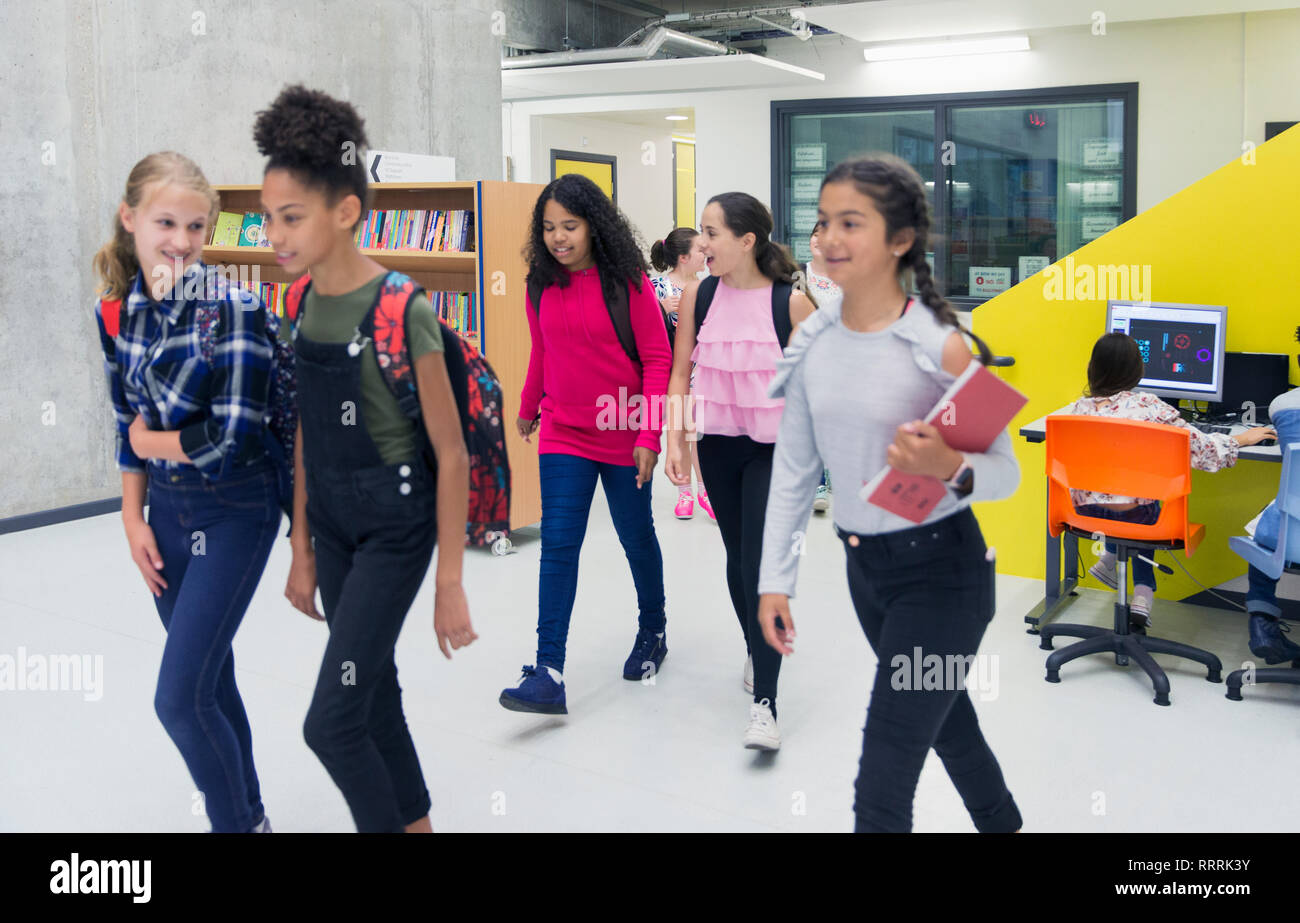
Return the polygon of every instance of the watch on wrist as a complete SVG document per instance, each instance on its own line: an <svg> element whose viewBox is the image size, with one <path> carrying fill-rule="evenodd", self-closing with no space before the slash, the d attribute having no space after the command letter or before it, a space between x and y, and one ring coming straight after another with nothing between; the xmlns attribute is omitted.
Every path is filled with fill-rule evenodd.
<svg viewBox="0 0 1300 923"><path fill-rule="evenodd" d="M974 483L974 472L963 454L961 464L952 477L944 482L958 497L966 497L973 491Z"/></svg>

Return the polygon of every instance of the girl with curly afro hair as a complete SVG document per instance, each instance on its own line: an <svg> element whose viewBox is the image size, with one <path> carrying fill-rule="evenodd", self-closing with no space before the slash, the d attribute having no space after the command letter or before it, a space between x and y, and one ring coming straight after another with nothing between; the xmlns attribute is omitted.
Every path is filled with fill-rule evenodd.
<svg viewBox="0 0 1300 923"><path fill-rule="evenodd" d="M430 799L403 713L393 651L404 620L429 567L435 545L440 545L433 626L444 655L475 640L461 579L468 501L468 457L444 357L441 331L428 297L421 292L409 299L404 334L418 391L422 428L404 414L382 377L373 343L357 332L392 280L385 267L356 249L354 229L364 216L369 198L362 151L367 142L362 121L352 105L298 85L286 89L257 118L253 136L267 160L262 193L266 233L281 268L290 275L311 274L293 330L299 404L292 564L285 595L297 609L319 620L314 599L318 586L330 634L304 729L305 738L342 792L359 832L429 832ZM427 462L430 442L436 465Z"/></svg>
<svg viewBox="0 0 1300 923"><path fill-rule="evenodd" d="M671 359L664 315L648 278L642 251L625 217L590 179L566 174L548 184L534 208L525 256L529 264L526 310L533 344L516 427L525 441L540 427L538 444L542 506L537 666L525 666L519 686L502 691L499 702L509 710L550 714L567 713L563 674L568 627L576 593L579 556L597 480L602 483L617 532L631 567L639 605L639 631L622 671L625 679L639 680L658 671L666 654L663 565L651 511L651 479L661 446L661 410ZM617 328L633 334L635 359L624 349Z"/></svg>

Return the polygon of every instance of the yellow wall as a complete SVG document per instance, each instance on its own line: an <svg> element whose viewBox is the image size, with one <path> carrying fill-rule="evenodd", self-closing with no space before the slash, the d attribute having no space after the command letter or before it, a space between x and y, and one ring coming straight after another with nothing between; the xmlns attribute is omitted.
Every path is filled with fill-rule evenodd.
<svg viewBox="0 0 1300 923"><path fill-rule="evenodd" d="M1227 305L1226 350L1296 354L1300 349L1293 332L1300 323L1300 130L1298 126L1255 148L1253 165L1239 158L1071 254L1074 267L1121 264L1151 267L1150 301ZM1013 498L975 506L989 546L996 546L1000 572L1035 578L1044 577L1045 460L1043 443L1029 444L1016 434L1023 424L1054 411L1078 397L1086 384L1086 367L1094 342L1105 330L1106 297L1095 291L1093 300L1050 300L1044 295L1045 273L1067 265L1064 260L975 309L973 327L998 354L1015 356L1016 366L998 370L1002 377L1030 398L1011 428L1021 469L1021 486ZM1227 548L1228 536L1245 534L1242 526L1276 494L1280 464L1242 460L1235 468L1212 474L1194 472L1191 519L1207 524L1205 540L1192 558L1180 558L1198 580L1209 587L1245 573L1245 563ZM1159 597L1180 600L1200 590L1175 564L1173 576L1159 575ZM1085 566L1093 562L1089 551L1083 547ZM1297 381L1297 365L1291 364L1291 379Z"/></svg>
<svg viewBox="0 0 1300 923"><path fill-rule="evenodd" d="M581 161L564 158L556 158L554 165L555 178L568 174L580 174L590 179L608 196L612 199L614 194L613 173L613 165L602 162Z"/></svg>
<svg viewBox="0 0 1300 923"><path fill-rule="evenodd" d="M674 227L696 228L699 222L695 207L696 188L695 181L695 145L674 141L675 165L675 188L676 210Z"/></svg>

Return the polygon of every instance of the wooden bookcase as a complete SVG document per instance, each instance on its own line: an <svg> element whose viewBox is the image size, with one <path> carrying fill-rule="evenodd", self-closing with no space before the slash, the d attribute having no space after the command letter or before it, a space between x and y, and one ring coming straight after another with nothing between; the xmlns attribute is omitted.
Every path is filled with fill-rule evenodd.
<svg viewBox="0 0 1300 923"><path fill-rule="evenodd" d="M534 205L543 185L494 181L431 183L374 183L370 185L373 209L456 209L474 212L475 253L457 253L367 249L362 252L388 268L405 273L429 291L473 292L482 306L482 337L467 337L488 359L501 382L504 404L502 421L511 467L511 530L539 522L542 515L536 442L524 444L515 425L531 347L525 304L527 266L522 257ZM260 282L292 282L294 277L279 269L272 248L206 246L202 256L208 265L256 266ZM216 186L223 212L262 212L260 184Z"/></svg>

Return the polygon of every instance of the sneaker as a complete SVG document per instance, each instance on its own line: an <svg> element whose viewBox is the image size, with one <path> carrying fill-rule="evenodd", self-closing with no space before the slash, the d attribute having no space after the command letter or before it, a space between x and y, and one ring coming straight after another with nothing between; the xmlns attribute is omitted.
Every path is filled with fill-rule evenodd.
<svg viewBox="0 0 1300 923"><path fill-rule="evenodd" d="M261 822L253 827L250 833L269 833L273 832L268 818L264 815L264 816Z"/></svg>
<svg viewBox="0 0 1300 923"><path fill-rule="evenodd" d="M829 509L830 503L830 489L825 485L818 486L812 508L814 512L823 513Z"/></svg>
<svg viewBox="0 0 1300 923"><path fill-rule="evenodd" d="M1118 579L1116 566L1113 559L1108 565L1104 559L1100 559L1089 569L1088 573L1113 591L1118 589Z"/></svg>
<svg viewBox="0 0 1300 923"><path fill-rule="evenodd" d="M694 498L689 488L682 488L679 492L679 497L675 507L675 515L678 519L687 520L693 517L695 503Z"/></svg>
<svg viewBox="0 0 1300 923"><path fill-rule="evenodd" d="M745 691L752 696L754 689L754 679L753 662L752 655L747 657L744 669L743 678L743 684Z"/></svg>
<svg viewBox="0 0 1300 923"><path fill-rule="evenodd" d="M710 504L707 492L702 488L700 488L697 495L697 499L700 506L706 513L711 520L716 522L716 516Z"/></svg>
<svg viewBox="0 0 1300 923"><path fill-rule="evenodd" d="M625 663L623 670L623 679L631 681L638 681L657 674L667 654L666 639L666 632L654 632L639 629L634 646Z"/></svg>
<svg viewBox="0 0 1300 923"><path fill-rule="evenodd" d="M1265 613L1251 612L1249 618L1250 641L1249 646L1253 654L1264 659L1269 665L1300 659L1300 647L1283 635L1290 631L1290 626L1277 617Z"/></svg>
<svg viewBox="0 0 1300 923"><path fill-rule="evenodd" d="M744 748L772 751L780 750L780 738L776 720L770 709L770 700L764 698L759 702L751 704L750 721L744 736Z"/></svg>
<svg viewBox="0 0 1300 923"><path fill-rule="evenodd" d="M1151 600L1144 595L1135 593L1129 603L1129 620L1131 628L1142 633L1151 626L1150 612L1151 608Z"/></svg>
<svg viewBox="0 0 1300 923"><path fill-rule="evenodd" d="M567 714L565 690L561 673L549 666L538 667L523 666L519 686L502 691L498 702L508 710L523 712L547 714Z"/></svg>

